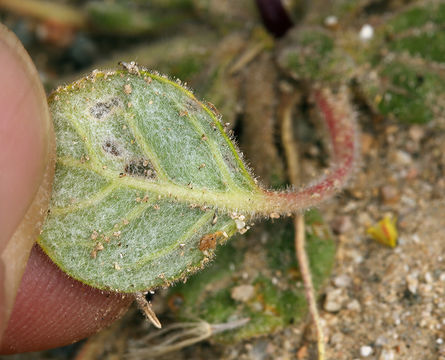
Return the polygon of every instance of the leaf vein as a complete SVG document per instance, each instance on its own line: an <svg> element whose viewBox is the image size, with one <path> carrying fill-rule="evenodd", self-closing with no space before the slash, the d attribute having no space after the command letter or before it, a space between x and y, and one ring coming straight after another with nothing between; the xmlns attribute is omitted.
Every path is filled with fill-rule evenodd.
<svg viewBox="0 0 445 360"><path fill-rule="evenodd" d="M155 153L148 143L146 138L144 138L136 125L131 116L125 116L127 123L137 142L141 147L144 153L149 159L156 171L158 178L164 180L162 181L171 182L170 178L168 176L165 172L161 165L159 160Z"/></svg>
<svg viewBox="0 0 445 360"><path fill-rule="evenodd" d="M207 138L206 142L218 166L220 173L224 180L224 181L229 188L232 189L236 188L237 186L234 181L226 164L221 154L217 149L217 147L212 137L210 134L206 134L204 130L199 123L195 116L193 116L187 113L186 116L189 121L193 127L200 137L204 134Z"/></svg>
<svg viewBox="0 0 445 360"><path fill-rule="evenodd" d="M185 243L189 239L193 237L193 235L207 223L211 221L211 220L214 215L214 211L207 212L198 220L181 236L169 246L157 251L152 253L149 255L142 258L134 264L128 266L124 266L124 268L131 268L137 270L144 266L147 263L157 258L159 258L173 251L174 249L179 247L181 243Z"/></svg>
<svg viewBox="0 0 445 360"><path fill-rule="evenodd" d="M81 210L96 204L102 200L107 196L115 189L117 188L117 183L110 183L99 191L97 192L91 197L85 200L80 201L71 205L63 207L55 207L51 208L51 213L55 215L61 215L79 210Z"/></svg>
<svg viewBox="0 0 445 360"><path fill-rule="evenodd" d="M70 112L69 114L66 118L83 141L88 153L89 154L84 154L89 156L91 161L96 162L94 163L99 163L98 157L97 157L93 147L90 141L89 142L89 138L83 128L78 121L75 120L74 116L72 116Z"/></svg>

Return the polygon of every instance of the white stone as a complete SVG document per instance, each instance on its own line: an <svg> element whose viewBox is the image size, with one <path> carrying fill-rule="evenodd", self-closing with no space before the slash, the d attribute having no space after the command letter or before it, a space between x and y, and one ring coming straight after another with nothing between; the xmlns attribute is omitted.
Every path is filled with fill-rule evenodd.
<svg viewBox="0 0 445 360"><path fill-rule="evenodd" d="M362 346L360 349L360 354L362 357L366 357L370 356L373 352L373 348L370 346L365 345L367 346Z"/></svg>
<svg viewBox="0 0 445 360"><path fill-rule="evenodd" d="M349 276L344 274L345 275L340 275L334 278L333 282L336 287L341 288L345 288L351 285L352 280Z"/></svg>
<svg viewBox="0 0 445 360"><path fill-rule="evenodd" d="M360 30L359 35L360 39L364 41L367 41L373 38L374 34L374 29L371 25L367 24L364 24Z"/></svg>
<svg viewBox="0 0 445 360"><path fill-rule="evenodd" d="M408 275L407 274L406 280L408 289L411 293L416 294L417 292L418 287L419 283L416 273L412 273Z"/></svg>
<svg viewBox="0 0 445 360"><path fill-rule="evenodd" d="M387 349L383 349L379 358L379 360L394 360L395 358L395 354L393 350Z"/></svg>
<svg viewBox="0 0 445 360"><path fill-rule="evenodd" d="M377 346L383 346L388 344L388 340L386 336L382 335L380 336L376 339L375 344Z"/></svg>
<svg viewBox="0 0 445 360"><path fill-rule="evenodd" d="M412 159L411 155L407 152L402 150L399 150L395 152L394 156L394 160L400 164L403 165L408 165L412 163Z"/></svg>
<svg viewBox="0 0 445 360"><path fill-rule="evenodd" d="M338 18L336 16L332 15L328 16L327 16L324 21L324 24L329 27L336 26L338 23Z"/></svg>
<svg viewBox="0 0 445 360"><path fill-rule="evenodd" d="M247 302L251 299L252 299L255 293L255 288L251 285L240 285L233 288L232 288L231 292L231 296L234 300L242 302Z"/></svg>
<svg viewBox="0 0 445 360"><path fill-rule="evenodd" d="M347 309L353 311L357 311L358 313L361 309L361 306L358 300L357 299L353 299L352 301L347 304Z"/></svg>
<svg viewBox="0 0 445 360"><path fill-rule="evenodd" d="M326 299L324 305L324 309L329 312L337 312L341 310L342 306L342 302L344 297L342 294L342 289L336 289L329 291L326 295Z"/></svg>

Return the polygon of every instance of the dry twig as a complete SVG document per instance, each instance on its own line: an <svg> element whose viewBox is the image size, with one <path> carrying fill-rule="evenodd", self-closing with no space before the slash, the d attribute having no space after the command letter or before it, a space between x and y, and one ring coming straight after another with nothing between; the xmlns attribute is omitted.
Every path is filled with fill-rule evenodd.
<svg viewBox="0 0 445 360"><path fill-rule="evenodd" d="M305 228L304 215L300 213L294 217L295 237L295 250L305 290L305 294L308 304L309 312L316 328L317 337L318 357L319 360L324 360L325 356L324 335L317 308L315 296L315 292L311 276L308 258L305 249ZM297 94L284 94L281 109L281 137L286 156L287 169L290 181L293 185L297 185L300 180L299 158L298 147L293 136L292 117L292 110L298 101L299 97Z"/></svg>

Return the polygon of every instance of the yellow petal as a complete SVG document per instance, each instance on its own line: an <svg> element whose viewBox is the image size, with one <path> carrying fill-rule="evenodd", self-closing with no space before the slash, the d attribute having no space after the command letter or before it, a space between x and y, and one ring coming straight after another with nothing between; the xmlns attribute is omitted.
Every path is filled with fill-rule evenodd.
<svg viewBox="0 0 445 360"><path fill-rule="evenodd" d="M389 216L385 216L382 220L379 221L376 225L372 226L367 229L367 233L375 240L384 245L394 248L397 244L398 233L397 229L396 224L397 219Z"/></svg>

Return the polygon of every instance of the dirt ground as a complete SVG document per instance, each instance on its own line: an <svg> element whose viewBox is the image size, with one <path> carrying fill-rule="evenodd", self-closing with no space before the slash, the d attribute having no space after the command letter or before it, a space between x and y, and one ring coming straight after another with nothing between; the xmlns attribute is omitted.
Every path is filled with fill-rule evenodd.
<svg viewBox="0 0 445 360"><path fill-rule="evenodd" d="M341 224L337 265L326 293L328 299L333 296L338 304L338 312L323 312L328 335L329 359L351 359L365 357L382 360L401 359L445 359L444 337L445 309L444 216L445 212L443 168L444 162L444 131L442 123L432 123L425 127L409 127L387 126L379 131L377 136L363 132L363 165L349 191L335 204L328 204L327 210L334 222ZM365 233L365 228L388 213L398 218L399 235L398 246L394 249L387 248L369 240Z"/></svg>

